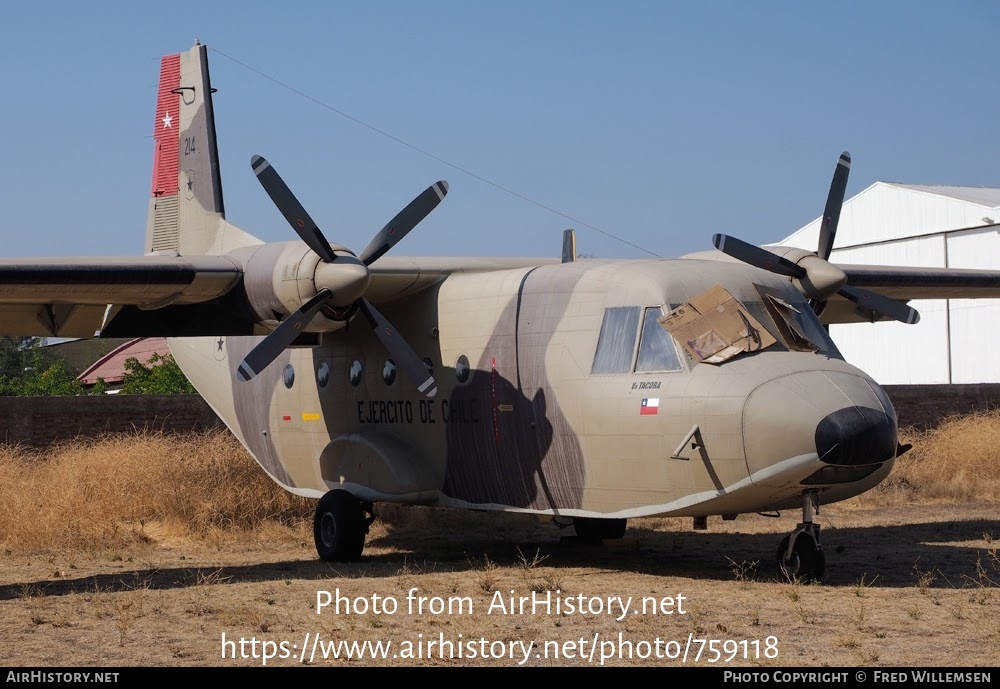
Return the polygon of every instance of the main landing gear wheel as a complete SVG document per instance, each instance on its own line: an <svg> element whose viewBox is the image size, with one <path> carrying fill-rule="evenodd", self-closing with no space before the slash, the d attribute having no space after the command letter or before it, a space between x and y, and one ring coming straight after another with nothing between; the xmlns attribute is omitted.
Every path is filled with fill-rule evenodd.
<svg viewBox="0 0 1000 689"><path fill-rule="evenodd" d="M599 543L605 539L618 539L623 538L627 527L627 519L578 518L574 518L573 523L574 529L578 537L585 543Z"/></svg>
<svg viewBox="0 0 1000 689"><path fill-rule="evenodd" d="M363 549L366 535L372 519L366 515L366 505L345 490L337 489L327 493L319 500L314 517L314 539L319 558L329 562L342 562L359 560Z"/></svg>
<svg viewBox="0 0 1000 689"><path fill-rule="evenodd" d="M776 563L779 576L788 582L803 582L820 581L825 573L825 555L820 540L820 525L813 523L813 515L819 512L819 500L817 491L805 491L802 496L803 500L803 520L792 533L784 537L776 552Z"/></svg>

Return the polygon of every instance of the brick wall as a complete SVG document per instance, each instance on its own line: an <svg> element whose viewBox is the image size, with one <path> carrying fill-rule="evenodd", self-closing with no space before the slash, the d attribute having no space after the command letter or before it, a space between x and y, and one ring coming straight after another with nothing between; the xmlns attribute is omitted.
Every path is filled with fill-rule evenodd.
<svg viewBox="0 0 1000 689"><path fill-rule="evenodd" d="M900 427L912 426L921 429L933 428L944 418L955 415L966 415L974 412L1000 409L1000 384L942 384L940 385L887 385L885 389L897 411Z"/></svg>
<svg viewBox="0 0 1000 689"><path fill-rule="evenodd" d="M221 421L199 395L106 395L102 396L60 397L0 397L0 441L43 447L80 436L93 437L108 433L134 432L142 429L178 432L207 429L221 426Z"/></svg>

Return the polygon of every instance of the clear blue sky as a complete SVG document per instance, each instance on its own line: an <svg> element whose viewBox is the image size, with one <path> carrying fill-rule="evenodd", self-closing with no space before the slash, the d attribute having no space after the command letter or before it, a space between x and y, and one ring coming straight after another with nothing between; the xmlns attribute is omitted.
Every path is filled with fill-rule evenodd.
<svg viewBox="0 0 1000 689"><path fill-rule="evenodd" d="M5 150L0 178L0 223L5 257L141 253L152 156L151 131L159 56L189 49L195 38L330 105L504 186L667 257L710 247L711 234L724 231L758 244L778 240L820 215L837 156L847 148L854 157L849 197L879 179L914 183L1000 186L1000 96L995 34L1000 22L998 2L479 2L174 2L49 2L4 4L0 38L4 90L0 108ZM210 55L228 219L268 241L293 236L250 173L249 156L260 152L276 166L330 238L359 251L388 219L428 184L443 177L451 183L450 197L393 252L402 255L558 255L562 230L574 224L415 152L276 86L213 51ZM581 227L580 250L603 257L641 257L636 250Z"/></svg>

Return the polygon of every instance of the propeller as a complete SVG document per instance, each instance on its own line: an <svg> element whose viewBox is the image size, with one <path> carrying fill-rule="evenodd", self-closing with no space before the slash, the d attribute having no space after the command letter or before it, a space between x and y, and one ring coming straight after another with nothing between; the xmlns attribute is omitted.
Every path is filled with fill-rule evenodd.
<svg viewBox="0 0 1000 689"><path fill-rule="evenodd" d="M783 257L746 242L737 238L722 234L714 234L713 243L718 250L751 265L779 274L794 278L802 278L807 274L805 269Z"/></svg>
<svg viewBox="0 0 1000 689"><path fill-rule="evenodd" d="M320 310L332 293L326 289L322 289L296 312L284 320L247 355L238 367L238 377L244 381L249 381L261 372L291 344L311 321Z"/></svg>
<svg viewBox="0 0 1000 689"><path fill-rule="evenodd" d="M920 315L916 310L903 303L880 294L859 288L849 286L845 286L837 293L866 310L881 313L895 320L909 324L919 323Z"/></svg>
<svg viewBox="0 0 1000 689"><path fill-rule="evenodd" d="M336 261L336 256L322 232L272 166L262 156L254 155L251 159L251 167L258 180L275 205L299 236L311 250L318 254L324 262L329 263Z"/></svg>
<svg viewBox="0 0 1000 689"><path fill-rule="evenodd" d="M762 269L792 278L794 284L812 303L815 311L820 314L831 296L838 294L867 310L912 325L919 321L919 313L907 305L894 299L863 289L847 285L847 276L840 268L829 262L844 200L851 161L850 154L844 151L840 156L831 184L821 223L817 253L800 252L798 259L794 261L731 236L715 234L712 241L717 249L741 261Z"/></svg>
<svg viewBox="0 0 1000 689"><path fill-rule="evenodd" d="M448 182L439 181L429 187L412 201L378 232L358 258L346 255L337 255L322 232L273 167L263 157L254 155L251 160L251 166L259 182L298 236L321 260L314 277L318 292L297 311L285 319L248 354L238 367L237 374L242 381L249 381L271 364L296 338L318 313L326 307L345 313L354 308L362 314L400 369L425 396L432 397L437 393L437 387L424 362L392 325L362 294L369 281L368 267L400 241L443 200L448 191Z"/></svg>
<svg viewBox="0 0 1000 689"><path fill-rule="evenodd" d="M840 156L831 184L821 223L817 255L824 260L829 260L832 251L841 212L844 201L851 162L850 154L845 151Z"/></svg>

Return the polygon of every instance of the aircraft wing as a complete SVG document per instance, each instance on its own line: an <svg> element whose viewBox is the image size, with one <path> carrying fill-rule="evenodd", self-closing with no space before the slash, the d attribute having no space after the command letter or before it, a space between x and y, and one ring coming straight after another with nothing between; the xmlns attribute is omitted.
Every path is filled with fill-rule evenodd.
<svg viewBox="0 0 1000 689"><path fill-rule="evenodd" d="M172 257L167 256L46 259L0 259L0 335L23 335L77 337L90 337L105 324L109 304L148 310L175 304L199 304L213 301L227 294L242 278L242 269L236 261L220 256Z"/></svg>
<svg viewBox="0 0 1000 689"><path fill-rule="evenodd" d="M943 299L1000 298L1000 271L991 270L836 264L848 276L848 284L853 287L862 288L904 302L915 299ZM869 322L873 320L871 312L865 311L839 295L830 299L821 319L825 323Z"/></svg>
<svg viewBox="0 0 1000 689"><path fill-rule="evenodd" d="M106 337L237 335L262 335L271 331L259 324L247 304L245 290L237 287L244 278L244 270L239 261L227 256L143 256L139 257L114 257L0 260L0 335L78 337L93 337L98 330ZM378 305L418 293L452 273L503 270L559 262L555 259L518 258L398 257L383 256L373 267L368 299Z"/></svg>
<svg viewBox="0 0 1000 689"><path fill-rule="evenodd" d="M848 284L855 287L869 288L882 294L899 300L922 299L979 298L1000 297L1000 271L950 268L924 268L895 266L837 265L848 275Z"/></svg>

